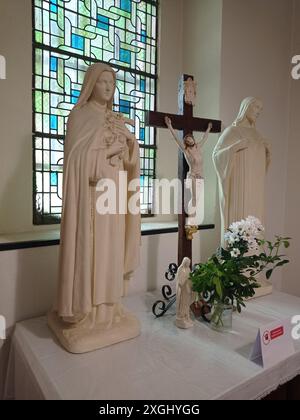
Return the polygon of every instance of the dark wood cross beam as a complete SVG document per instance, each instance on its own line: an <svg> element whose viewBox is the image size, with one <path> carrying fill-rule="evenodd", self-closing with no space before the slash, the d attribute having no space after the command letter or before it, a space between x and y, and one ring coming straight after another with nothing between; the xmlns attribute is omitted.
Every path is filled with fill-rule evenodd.
<svg viewBox="0 0 300 420"><path fill-rule="evenodd" d="M173 128L182 131L182 138L194 132L205 132L207 129L210 121L213 125L211 133L221 133L221 121L208 119L196 118L193 115L193 105L185 103L184 82L190 78L194 81L194 77L189 75L183 75L180 82L179 95L179 114L175 115L152 111L147 114L146 121L146 125L157 128L167 128L165 122L165 116L171 117ZM187 215L186 215L184 207L184 180L186 179L189 168L182 151L179 151L179 164L178 177L181 181L182 187L182 194L181 213L179 216L179 228L178 251L178 265L180 265L184 257L188 257L192 260L192 240L187 239L185 227Z"/></svg>

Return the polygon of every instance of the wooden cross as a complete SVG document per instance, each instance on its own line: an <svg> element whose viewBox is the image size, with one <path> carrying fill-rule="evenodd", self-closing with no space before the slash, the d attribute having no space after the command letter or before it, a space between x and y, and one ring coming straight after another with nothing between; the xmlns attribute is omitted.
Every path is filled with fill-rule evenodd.
<svg viewBox="0 0 300 420"><path fill-rule="evenodd" d="M193 131L200 132L205 132L207 129L210 122L212 123L212 128L211 133L221 133L221 121L208 119L196 118L193 115L193 105L186 103L184 88L184 84L188 79L192 79L194 82L194 77L189 75L183 75L181 80L179 92L179 114L175 115L151 111L147 114L146 125L157 128L166 128L165 117L171 117L173 128L182 131L182 139L187 135L193 135ZM179 152L179 162L178 177L181 181L182 189L182 203L180 204L179 225L178 254L178 265L180 265L184 257L188 257L192 260L192 240L187 238L186 233L186 222L187 214L185 213L184 202L184 182L190 169L181 150ZM200 226L198 228L199 231Z"/></svg>

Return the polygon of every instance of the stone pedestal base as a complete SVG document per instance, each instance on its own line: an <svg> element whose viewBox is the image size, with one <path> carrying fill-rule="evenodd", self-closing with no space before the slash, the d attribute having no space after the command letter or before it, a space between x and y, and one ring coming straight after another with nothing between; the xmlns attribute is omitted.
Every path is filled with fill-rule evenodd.
<svg viewBox="0 0 300 420"><path fill-rule="evenodd" d="M181 329L188 329L193 327L194 325L194 323L190 320L185 319L180 319L176 318L175 323L176 326Z"/></svg>
<svg viewBox="0 0 300 420"><path fill-rule="evenodd" d="M70 353L78 354L90 352L124 341L137 337L140 333L140 324L136 317L132 314L126 313L119 322L114 324L111 328L107 329L98 325L94 327L82 326L77 326L71 325L65 322L58 316L56 312L50 312L47 317L49 327L55 335L62 346Z"/></svg>

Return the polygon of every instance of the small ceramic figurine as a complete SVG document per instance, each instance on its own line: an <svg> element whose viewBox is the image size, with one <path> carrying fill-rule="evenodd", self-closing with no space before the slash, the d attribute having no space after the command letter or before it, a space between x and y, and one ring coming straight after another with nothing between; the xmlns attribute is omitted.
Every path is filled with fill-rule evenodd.
<svg viewBox="0 0 300 420"><path fill-rule="evenodd" d="M193 327L193 322L190 317L190 307L193 302L193 298L194 294L192 291L192 283L189 277L191 272L190 268L191 260L187 257L183 259L181 266L178 269L176 277L176 319L175 323L178 328L187 329Z"/></svg>

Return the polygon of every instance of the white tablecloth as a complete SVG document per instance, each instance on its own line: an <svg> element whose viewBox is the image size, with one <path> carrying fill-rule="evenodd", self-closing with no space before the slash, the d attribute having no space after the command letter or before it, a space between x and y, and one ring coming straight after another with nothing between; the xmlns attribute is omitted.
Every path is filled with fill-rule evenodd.
<svg viewBox="0 0 300 420"><path fill-rule="evenodd" d="M275 320L282 320L300 313L300 299L295 297L275 292L271 295L247 303L247 309L240 315L234 313L233 331L229 333L219 333L212 330L205 324L197 321L194 328L187 330L179 330L174 325L174 316L170 314L156 320L150 311L155 297L151 294L127 298L126 303L138 316L142 323L142 334L136 339L112 346L92 353L81 355L71 355L64 351L54 340L46 324L45 318L32 319L17 324L13 338L6 387L6 398L14 397L18 399L56 399L129 400L152 399L156 400L259 399L300 374L300 342L295 342L296 354L270 369L264 369L248 359L249 353L259 328Z"/></svg>

